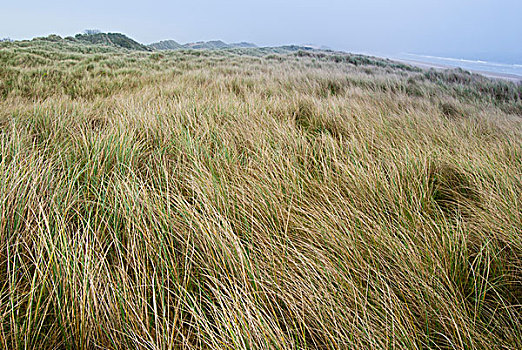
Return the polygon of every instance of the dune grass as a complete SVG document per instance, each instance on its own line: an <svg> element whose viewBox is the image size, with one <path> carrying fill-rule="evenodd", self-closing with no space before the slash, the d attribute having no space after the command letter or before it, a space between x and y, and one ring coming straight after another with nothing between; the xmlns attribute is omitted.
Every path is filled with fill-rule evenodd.
<svg viewBox="0 0 522 350"><path fill-rule="evenodd" d="M522 348L522 87L511 83L493 81L460 71L428 72L380 60L348 55L289 53L242 50L208 52L142 53L71 43L37 41L0 44L0 347L14 349L513 349Z"/></svg>

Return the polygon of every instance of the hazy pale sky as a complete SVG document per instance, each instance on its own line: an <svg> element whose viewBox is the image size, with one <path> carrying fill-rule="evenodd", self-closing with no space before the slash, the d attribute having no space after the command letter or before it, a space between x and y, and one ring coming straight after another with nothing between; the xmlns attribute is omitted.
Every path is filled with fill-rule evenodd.
<svg viewBox="0 0 522 350"><path fill-rule="evenodd" d="M318 44L341 50L381 54L414 53L478 59L499 60L522 63L522 0L322 0L263 0L224 0L220 1L200 0L183 1L147 0L142 1L104 0L65 1L61 0L2 0L0 7L0 37L23 39L55 33L64 36L76 34L90 28L124 33L141 42L148 43L165 39L173 39L183 43L193 41L219 39L229 42L248 41L265 46L288 44Z"/></svg>

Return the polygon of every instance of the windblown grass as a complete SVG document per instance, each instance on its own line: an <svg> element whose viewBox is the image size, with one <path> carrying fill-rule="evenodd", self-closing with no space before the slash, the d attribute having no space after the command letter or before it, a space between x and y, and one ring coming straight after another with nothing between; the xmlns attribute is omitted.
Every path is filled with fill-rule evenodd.
<svg viewBox="0 0 522 350"><path fill-rule="evenodd" d="M0 43L0 341L2 347L13 349L173 349L177 348L230 349L405 349L522 349L522 159L521 86L493 81L459 71L438 73L354 56L317 55L241 50L208 52L142 53L72 43L34 42Z"/></svg>

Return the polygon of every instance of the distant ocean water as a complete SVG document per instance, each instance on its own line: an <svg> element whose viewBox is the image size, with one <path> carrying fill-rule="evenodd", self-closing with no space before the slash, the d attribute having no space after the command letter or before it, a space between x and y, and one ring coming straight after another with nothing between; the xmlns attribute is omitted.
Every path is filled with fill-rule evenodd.
<svg viewBox="0 0 522 350"><path fill-rule="evenodd" d="M478 60L461 59L455 58L431 56L427 55L409 54L401 54L391 58L422 62L431 64L455 67L459 67L466 70L495 73L515 75L522 79L522 64L512 64L493 62Z"/></svg>

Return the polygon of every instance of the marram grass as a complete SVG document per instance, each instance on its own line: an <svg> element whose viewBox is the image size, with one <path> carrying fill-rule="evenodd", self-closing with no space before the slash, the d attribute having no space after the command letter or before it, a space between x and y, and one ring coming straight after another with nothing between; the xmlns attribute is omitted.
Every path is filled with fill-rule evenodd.
<svg viewBox="0 0 522 350"><path fill-rule="evenodd" d="M266 52L262 50L200 51L141 53L77 44L38 42L0 43L0 348L12 349L522 349L522 86L489 80L460 71L427 72L381 60L346 55Z"/></svg>

